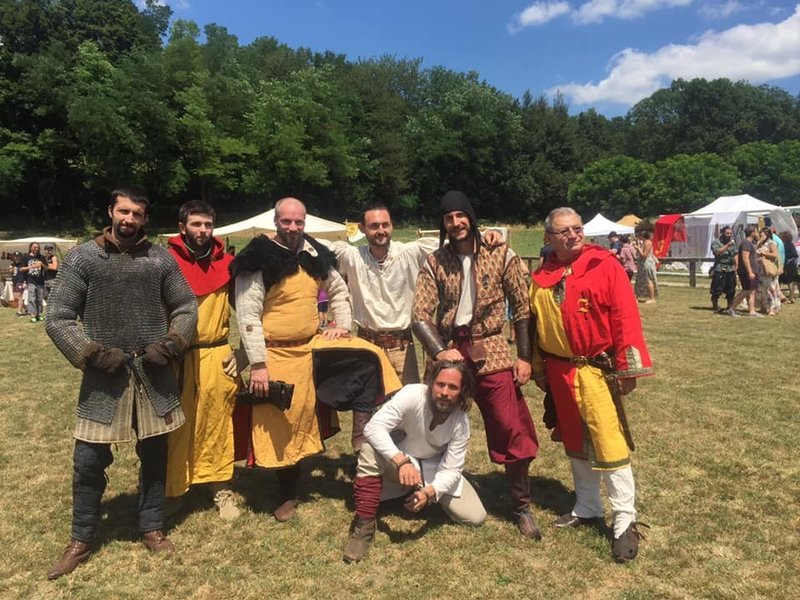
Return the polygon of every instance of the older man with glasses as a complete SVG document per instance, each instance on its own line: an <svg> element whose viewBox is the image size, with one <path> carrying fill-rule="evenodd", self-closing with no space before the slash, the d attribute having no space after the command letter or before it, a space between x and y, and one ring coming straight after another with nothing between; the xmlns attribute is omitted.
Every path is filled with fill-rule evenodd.
<svg viewBox="0 0 800 600"><path fill-rule="evenodd" d="M601 247L584 243L583 225L580 217L571 207L552 210L545 221L546 237L554 252L533 275L530 293L531 309L536 325L536 341L533 345L532 371L534 381L541 390L547 393L546 402L555 413L556 430L553 437L561 440L571 461L576 498L573 510L557 519L553 525L560 528L596 524L604 518L603 505L600 495L600 482L604 479L613 513L614 539L611 554L617 562L628 562L636 557L641 534L636 520L634 479L630 465L630 451L634 449L620 397L634 391L637 377L653 374L650 357L644 341L637 303L625 271L614 254Z"/></svg>

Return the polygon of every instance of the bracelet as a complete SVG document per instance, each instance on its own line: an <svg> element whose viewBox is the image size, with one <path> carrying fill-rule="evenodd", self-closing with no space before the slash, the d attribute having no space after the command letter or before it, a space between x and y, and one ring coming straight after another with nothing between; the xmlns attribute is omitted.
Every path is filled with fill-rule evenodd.
<svg viewBox="0 0 800 600"><path fill-rule="evenodd" d="M401 467L407 464L411 464L412 463L411 459L407 456L405 456L403 460L399 463L396 464L396 467L398 471L399 471Z"/></svg>

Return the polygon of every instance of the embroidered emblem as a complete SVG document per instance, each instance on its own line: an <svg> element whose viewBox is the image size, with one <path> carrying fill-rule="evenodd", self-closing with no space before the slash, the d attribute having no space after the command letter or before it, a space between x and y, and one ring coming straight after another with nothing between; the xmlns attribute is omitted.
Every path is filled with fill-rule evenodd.
<svg viewBox="0 0 800 600"><path fill-rule="evenodd" d="M589 313L591 306L589 298L580 298L578 301L578 309L577 309L579 313Z"/></svg>

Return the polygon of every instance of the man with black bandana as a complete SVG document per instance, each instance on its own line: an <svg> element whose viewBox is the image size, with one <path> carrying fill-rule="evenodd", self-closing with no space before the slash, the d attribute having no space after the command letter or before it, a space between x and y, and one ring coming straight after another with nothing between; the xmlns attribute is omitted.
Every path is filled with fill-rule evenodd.
<svg viewBox="0 0 800 600"><path fill-rule="evenodd" d="M285 413L271 403L258 404L252 407L248 463L258 466L276 469L280 487L279 505L274 512L275 520L286 521L293 517L298 501L299 462L304 458L324 451L323 437L336 431L335 410L373 411L376 402L402 386L387 358L377 347L359 338L350 337L351 315L347 286L335 269L335 258L329 250L304 233L306 212L304 204L295 198L284 198L277 202L275 208L276 239L259 236L237 255L230 268L236 283L236 308L241 340L251 366L249 386L251 394L260 397L269 395L269 381L281 381L294 385L291 407ZM320 288L327 292L336 325L319 333L317 298Z"/></svg>
<svg viewBox="0 0 800 600"><path fill-rule="evenodd" d="M145 546L153 552L172 552L175 546L162 532L164 520L164 491L167 457L167 433L184 424L175 364L194 336L197 319L197 302L173 258L165 249L149 242L142 228L147 219L149 200L135 189L120 189L112 192L108 213L113 223L102 235L67 252L48 303L46 330L56 346L75 367L83 371L74 432L72 538L64 553L47 575L52 580L71 572L92 554L91 544L101 517L101 499L107 483L105 469L113 463L111 444L136 440L136 452L140 459L138 524Z"/></svg>
<svg viewBox="0 0 800 600"><path fill-rule="evenodd" d="M241 513L229 485L233 476L234 448L233 413L238 385L234 372L229 374L223 365L233 354L228 341L231 311L229 301L230 274L228 268L234 257L226 253L222 241L214 237L215 209L203 200L192 200L182 205L178 214L179 235L169 238L168 247L197 298L198 304L198 325L195 339L182 360L181 404L186 418L185 426L169 434L169 454L166 491L170 511L180 509L180 501L192 485L206 484L222 519L233 520Z"/></svg>
<svg viewBox="0 0 800 600"><path fill-rule="evenodd" d="M415 334L431 357L437 360L465 361L476 374L475 400L484 419L490 460L505 467L516 522L520 533L527 538L541 540L541 531L531 511L529 465L538 450L535 428L520 388L528 382L531 370L531 352L528 329L530 318L526 283L517 256L505 245L490 248L480 241L475 213L469 200L462 192L450 191L441 198L440 241L448 237L449 243L429 256L418 277L414 302L412 326ZM513 360L502 330L506 313L505 298L510 304L517 345L517 358Z"/></svg>

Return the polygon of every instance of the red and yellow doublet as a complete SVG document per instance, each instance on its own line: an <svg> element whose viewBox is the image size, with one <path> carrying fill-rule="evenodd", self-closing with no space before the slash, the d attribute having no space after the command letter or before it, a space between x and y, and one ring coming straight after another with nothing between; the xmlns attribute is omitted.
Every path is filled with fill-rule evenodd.
<svg viewBox="0 0 800 600"><path fill-rule="evenodd" d="M630 453L603 370L589 364L582 364L580 357L594 358L605 352L612 356L614 375L619 378L647 376L653 373L651 360L643 337L637 302L625 272L615 256L599 246L586 245L575 260L567 264L552 259L545 262L532 276L530 292L531 309L536 321L537 338L534 343L533 362L533 375L544 374L555 403L559 429L568 455L588 460L594 469L615 470L630 463Z"/></svg>

